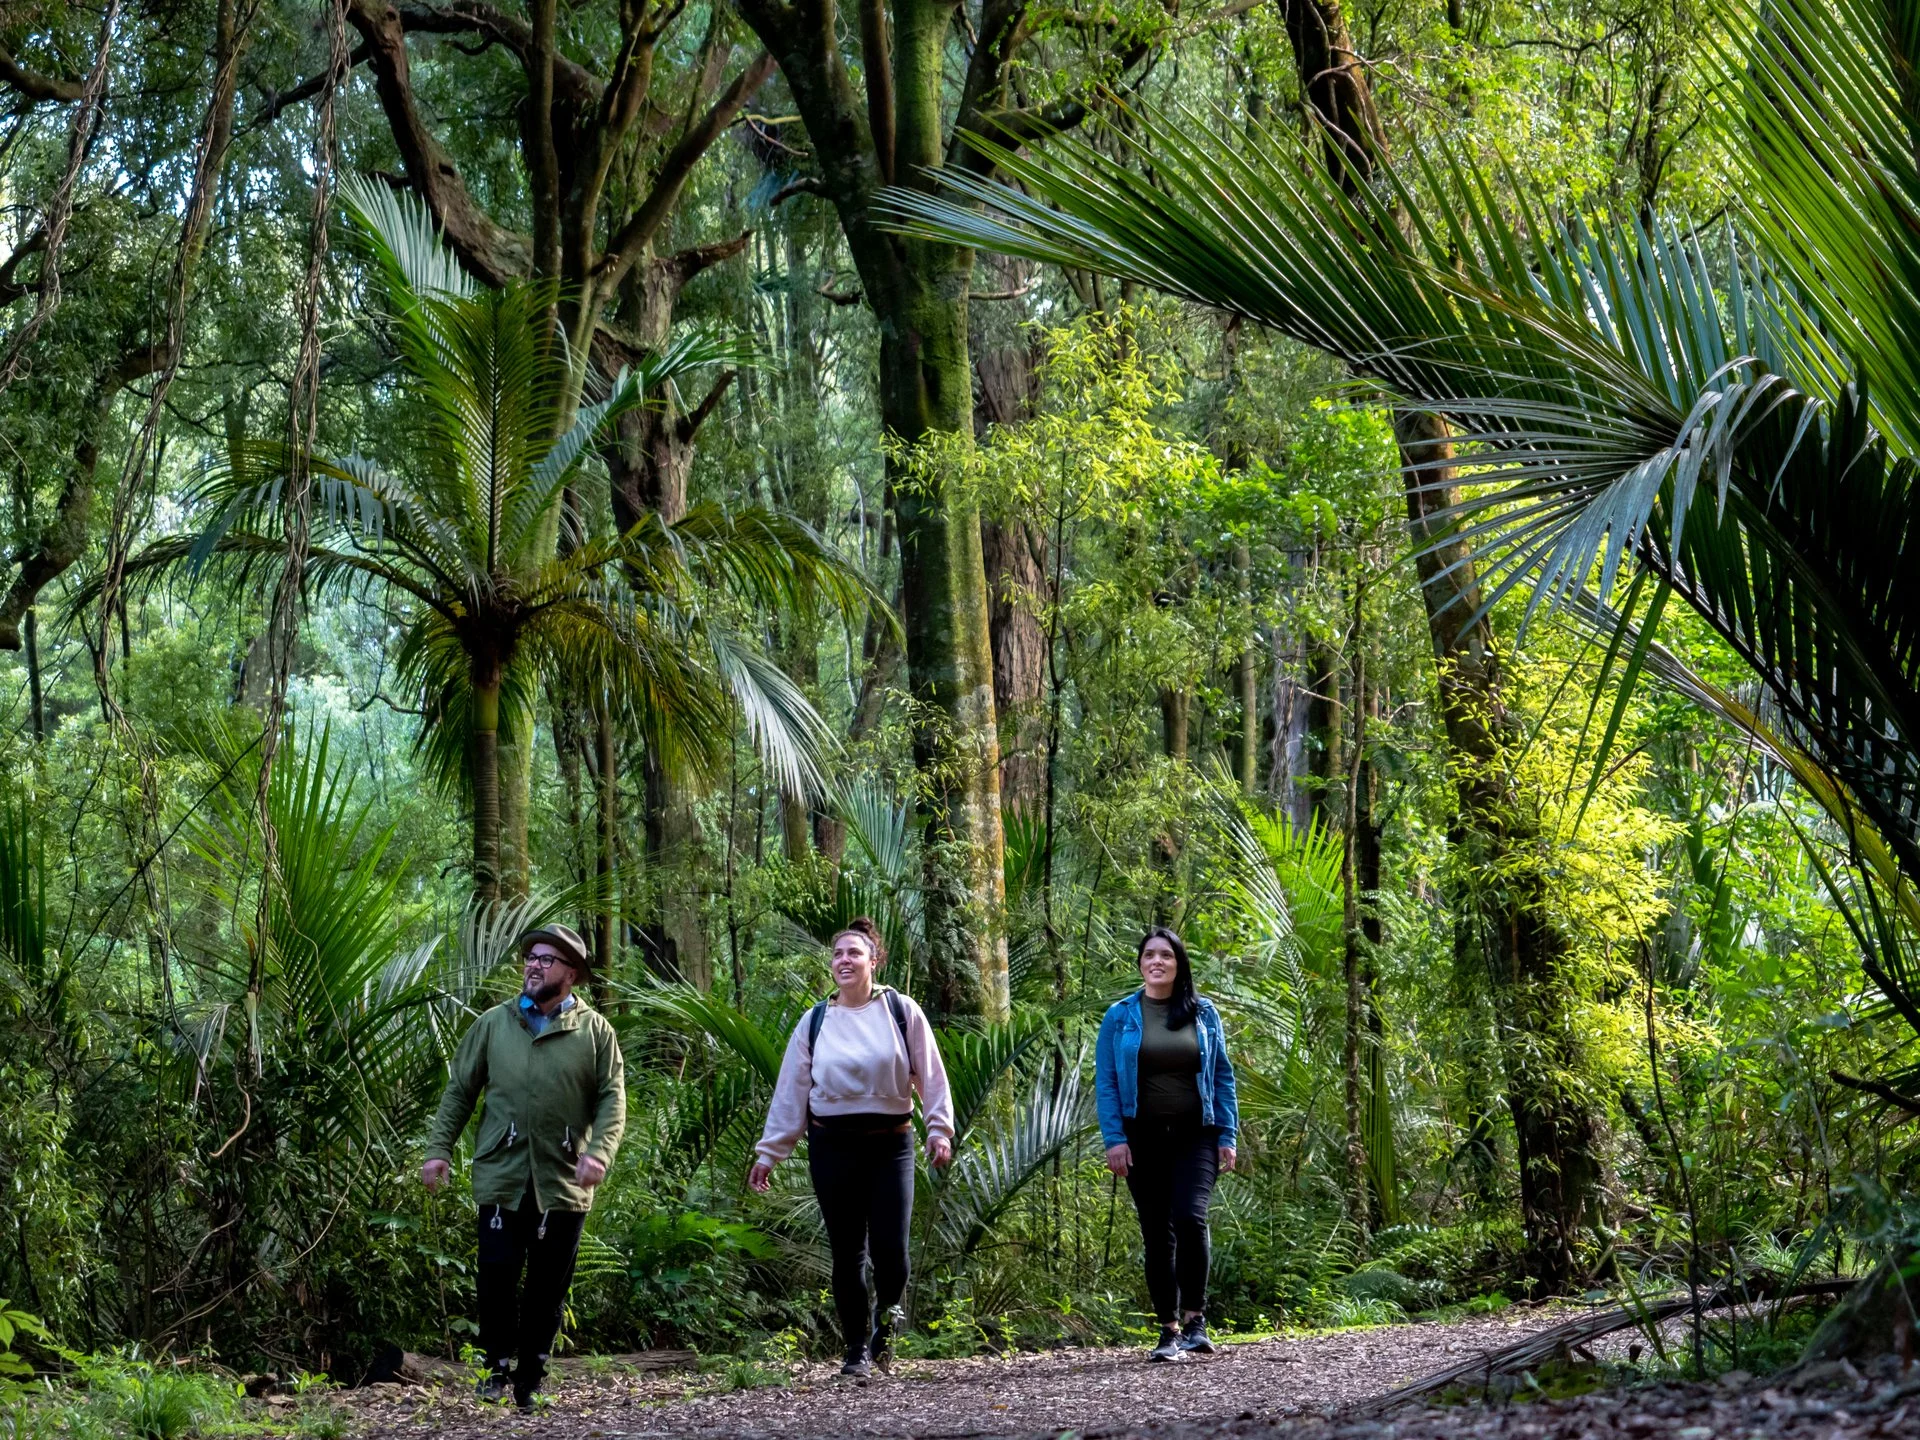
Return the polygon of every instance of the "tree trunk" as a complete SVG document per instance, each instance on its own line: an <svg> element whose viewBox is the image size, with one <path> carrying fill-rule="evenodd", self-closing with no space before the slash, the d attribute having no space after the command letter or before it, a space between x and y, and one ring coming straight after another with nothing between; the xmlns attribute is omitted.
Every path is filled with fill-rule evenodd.
<svg viewBox="0 0 1920 1440"><path fill-rule="evenodd" d="M927 188L946 154L943 114L948 39L955 18L952 0L894 0L890 39L884 26L865 26L865 101L840 49L840 19L832 3L745 1L739 10L777 59L802 118L881 337L879 397L882 425L892 439L908 447L935 433L969 434L971 402L967 300L973 255L954 247L902 237L880 229L870 206L888 181ZM986 582L977 509L938 482L904 484L899 459L889 459L888 483L902 551L902 604L909 688L921 708L913 744L925 820L925 923L930 997L941 1012L1004 1017L1009 1010L998 743Z"/></svg>
<svg viewBox="0 0 1920 1440"><path fill-rule="evenodd" d="M998 741L985 573L978 511L940 485L900 484L896 474L891 487L898 521L909 690L927 708L914 736L915 763L930 793L925 835L925 916L929 973L937 1006L946 1013L1005 1017L1009 1003L1003 888ZM965 336L965 302L930 275L904 276L902 301L882 316L881 374L882 416L888 431L909 445L936 431L959 432L969 424L970 377Z"/></svg>
<svg viewBox="0 0 1920 1440"><path fill-rule="evenodd" d="M614 976L617 906L612 879L617 865L619 810L619 775L618 735L612 712L611 698L602 691L594 707L596 758L596 823L595 872L605 892L595 909L594 930L595 975L603 984Z"/></svg>
<svg viewBox="0 0 1920 1440"><path fill-rule="evenodd" d="M1259 697L1260 654L1257 635L1252 633L1251 555L1247 544L1235 545L1234 563L1239 583L1243 620L1250 632L1238 664L1239 697L1241 705L1241 731L1236 770L1244 795L1251 800L1258 792L1258 762L1261 719Z"/></svg>
<svg viewBox="0 0 1920 1440"><path fill-rule="evenodd" d="M641 792L649 887L658 904L658 923L651 940L664 973L677 973L706 990L711 984L711 964L702 923L701 893L693 864L700 836L691 793L682 779L665 769L651 749L642 760ZM671 402L642 407L620 417L614 439L602 449L609 477L611 507L617 527L624 531L653 515L670 527L685 517L689 503L688 489L696 432L733 377L721 378L693 413L681 414ZM619 341L602 336L599 343L612 366L631 365L669 342L678 295L692 276L745 247L745 235L735 241L636 264L622 288ZM669 884L662 879L669 866L683 867Z"/></svg>
<svg viewBox="0 0 1920 1440"><path fill-rule="evenodd" d="M1033 606L1044 602L1049 584L1045 537L1023 521L982 521L983 564L990 579L989 616L995 710L1001 726L1001 800L1008 809L1031 810L1042 802L1045 788L1047 637Z"/></svg>
<svg viewBox="0 0 1920 1440"><path fill-rule="evenodd" d="M41 666L38 642L37 607L28 607L24 621L25 658L27 663L29 683L29 715L32 738L37 742L45 741L46 735L46 723Z"/></svg>
<svg viewBox="0 0 1920 1440"><path fill-rule="evenodd" d="M1050 558L1045 534L1020 517L982 522L983 559L989 594L989 628L996 714L1000 729L1002 806L1028 812L1043 803L1045 788L1047 637L1036 610L1048 604ZM1037 415L1040 399L1040 350L1024 324L1025 310L1013 297L1028 283L1031 263L992 255L982 257L975 271L983 287L1002 298L991 304L969 307L970 345L974 368L973 422L976 438L984 438L994 426L1019 426Z"/></svg>
<svg viewBox="0 0 1920 1440"><path fill-rule="evenodd" d="M1343 906L1343 974L1345 998L1343 1036L1343 1092L1346 1133L1346 1192L1348 1219L1363 1253L1369 1236L1368 1157L1363 1125L1362 1034L1365 1023L1366 997L1362 981L1366 938L1362 932L1357 856L1366 737L1366 648L1362 620L1363 589L1357 589L1354 603L1352 709L1354 727L1351 764L1342 777L1343 805L1341 879Z"/></svg>
<svg viewBox="0 0 1920 1440"><path fill-rule="evenodd" d="M1538 874L1523 863L1519 879L1490 894L1462 899L1482 906L1494 947L1509 1105L1516 1128L1529 1270L1546 1293L1564 1290L1574 1281L1574 1243L1589 1210L1599 1205L1594 1115L1564 1080L1578 1056L1577 1042L1564 1026L1557 998L1565 943L1551 923ZM1423 468L1425 462L1451 459L1451 439L1442 416L1402 411L1395 420L1410 524L1438 671L1442 718L1460 775L1460 800L1469 846L1485 848L1484 858L1469 857L1463 868L1475 874L1506 875L1515 869L1505 862L1531 838L1512 833L1517 814L1501 762L1503 714L1498 660L1487 621L1466 624L1480 609L1477 578L1458 542L1433 548L1441 536L1435 516L1455 499L1442 471ZM1366 182L1387 153L1385 135L1338 0L1281 0L1303 94L1325 136L1328 170L1350 188Z"/></svg>
<svg viewBox="0 0 1920 1440"><path fill-rule="evenodd" d="M500 682L497 672L489 677L475 679L473 732L471 740L471 779L474 798L473 833L473 874L474 900L488 903L499 898L501 887L500 831L501 821L498 738Z"/></svg>
<svg viewBox="0 0 1920 1440"><path fill-rule="evenodd" d="M532 748L531 720L529 716L521 728L507 727L496 732L497 765L499 794L499 886L502 897L517 900L529 894L530 872L530 827Z"/></svg>
<svg viewBox="0 0 1920 1440"><path fill-rule="evenodd" d="M1273 734L1267 793L1296 830L1305 831L1315 815L1314 793L1311 784L1310 718L1313 702L1307 645L1289 626L1275 626L1272 635L1272 672L1270 695Z"/></svg>

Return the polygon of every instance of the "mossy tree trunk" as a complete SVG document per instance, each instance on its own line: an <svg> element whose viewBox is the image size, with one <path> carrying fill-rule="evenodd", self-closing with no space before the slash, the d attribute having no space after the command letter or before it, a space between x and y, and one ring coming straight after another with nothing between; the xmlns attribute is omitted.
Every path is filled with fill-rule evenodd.
<svg viewBox="0 0 1920 1440"><path fill-rule="evenodd" d="M1443 466L1453 457L1450 433L1443 416L1404 411L1394 421L1405 481L1406 502L1437 668L1441 714L1458 775L1466 870L1515 877L1461 898L1474 907L1500 1006L1508 1106L1515 1128L1529 1269L1544 1294L1562 1292L1577 1282L1576 1238L1598 1216L1600 1168L1595 1153L1597 1124L1590 1104L1569 1081L1581 1058L1560 1004L1567 943L1553 923L1543 879L1522 853L1535 841L1519 814L1503 758L1507 741L1500 658L1480 605L1477 576L1461 543L1447 543L1442 514L1456 499ZM1283 0L1283 12L1307 106L1325 136L1328 168L1342 184L1364 184L1388 153L1385 135L1338 0Z"/></svg>

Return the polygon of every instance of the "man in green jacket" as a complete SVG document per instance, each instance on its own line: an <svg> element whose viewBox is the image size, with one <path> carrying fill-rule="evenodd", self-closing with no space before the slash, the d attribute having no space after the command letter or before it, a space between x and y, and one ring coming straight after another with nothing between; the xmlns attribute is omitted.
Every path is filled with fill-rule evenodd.
<svg viewBox="0 0 1920 1440"><path fill-rule="evenodd" d="M557 923L522 935L523 992L482 1014L461 1041L428 1139L421 1180L432 1191L450 1179L452 1155L483 1089L487 1098L474 1147L473 1194L479 1208L477 1281L480 1339L488 1370L479 1387L483 1400L500 1401L510 1390L521 1409L532 1408L561 1319L586 1213L616 1154L625 1121L624 1061L611 1024L572 993L589 975L589 952L579 934Z"/></svg>

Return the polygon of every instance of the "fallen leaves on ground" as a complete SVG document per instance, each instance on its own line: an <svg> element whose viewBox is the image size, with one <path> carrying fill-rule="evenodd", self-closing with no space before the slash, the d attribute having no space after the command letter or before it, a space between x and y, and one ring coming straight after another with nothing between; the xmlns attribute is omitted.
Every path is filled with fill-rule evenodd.
<svg viewBox="0 0 1920 1440"><path fill-rule="evenodd" d="M1143 1349L1085 1349L944 1361L899 1360L892 1375L857 1381L840 1378L831 1364L804 1366L784 1384L702 1395L715 1377L567 1375L554 1387L542 1412L532 1415L478 1405L464 1388L375 1387L354 1405L366 1440L535 1434L562 1440L662 1437L765 1437L769 1440L812 1440L816 1437L935 1437L1027 1434L1216 1420L1244 1414L1284 1416L1321 1412L1374 1395L1478 1351L1498 1348L1553 1317L1530 1310L1492 1319L1343 1331L1224 1345L1216 1356L1150 1365Z"/></svg>

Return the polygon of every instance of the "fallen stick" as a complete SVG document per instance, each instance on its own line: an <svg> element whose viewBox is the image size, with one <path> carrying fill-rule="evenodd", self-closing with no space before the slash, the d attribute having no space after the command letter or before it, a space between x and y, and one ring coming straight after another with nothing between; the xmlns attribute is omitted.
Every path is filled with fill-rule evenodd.
<svg viewBox="0 0 1920 1440"><path fill-rule="evenodd" d="M1695 1301L1684 1295L1642 1304L1609 1307L1540 1331L1501 1349L1481 1352L1474 1357L1373 1398L1342 1408L1341 1418L1374 1418L1404 1403L1443 1391L1454 1384L1529 1371L1592 1341L1623 1330L1658 1324L1693 1312ZM1738 1293L1717 1290L1699 1301L1701 1312L1777 1299L1789 1300L1846 1293L1858 1284L1858 1280L1828 1280L1801 1284L1783 1292L1749 1291Z"/></svg>

